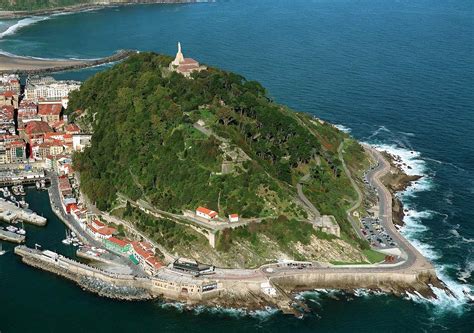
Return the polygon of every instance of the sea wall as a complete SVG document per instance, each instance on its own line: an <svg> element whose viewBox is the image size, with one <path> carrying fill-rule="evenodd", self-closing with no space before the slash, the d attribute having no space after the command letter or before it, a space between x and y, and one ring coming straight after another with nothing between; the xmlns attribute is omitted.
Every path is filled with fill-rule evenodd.
<svg viewBox="0 0 474 333"><path fill-rule="evenodd" d="M412 271L376 272L359 272L355 271L347 272L312 272L274 277L270 278L271 283L280 287L287 292L315 289L334 289L351 290L363 288L364 289L379 290L399 295L407 291L416 291L431 298L433 294L429 284L436 284L438 280L434 270L429 269L417 272Z"/></svg>
<svg viewBox="0 0 474 333"><path fill-rule="evenodd" d="M105 297L126 300L141 300L159 297L172 300L185 301L189 303L196 303L213 298L218 296L221 290L218 288L208 291L204 291L203 288L207 283L184 283L178 279L172 281L157 277L139 277L131 275L111 273L64 257L60 255L56 257L48 257L38 250L28 248L24 246L17 246L14 251L18 255L22 257L22 261L31 266L62 276L75 282L83 288L90 291Z"/></svg>

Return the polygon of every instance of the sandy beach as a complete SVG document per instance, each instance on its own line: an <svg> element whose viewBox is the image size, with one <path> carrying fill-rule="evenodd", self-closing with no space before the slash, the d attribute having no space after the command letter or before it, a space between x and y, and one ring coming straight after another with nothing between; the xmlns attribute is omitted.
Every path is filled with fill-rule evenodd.
<svg viewBox="0 0 474 333"><path fill-rule="evenodd" d="M121 50L110 56L98 59L85 59L81 60L61 59L39 59L10 55L0 54L0 72L7 73L14 73L35 74L55 72L90 67L108 63L122 60L135 53L137 51L127 50Z"/></svg>
<svg viewBox="0 0 474 333"><path fill-rule="evenodd" d="M52 68L53 67L75 66L77 65L84 64L91 61L77 60L58 60L38 59L23 57L8 56L6 55L0 54L0 71L31 70Z"/></svg>

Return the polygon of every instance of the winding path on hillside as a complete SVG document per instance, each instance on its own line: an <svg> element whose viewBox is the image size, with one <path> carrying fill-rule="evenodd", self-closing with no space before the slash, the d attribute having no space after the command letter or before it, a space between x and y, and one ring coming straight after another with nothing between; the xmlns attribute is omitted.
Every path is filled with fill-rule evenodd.
<svg viewBox="0 0 474 333"><path fill-rule="evenodd" d="M360 224L355 220L353 216L353 212L359 208L362 202L363 195L362 192L352 177L352 175L346 164L344 159L343 154L344 141L342 141L337 149L339 158L342 164L344 171L349 179L353 188L354 188L357 194L357 198L352 206L346 211L348 219L356 233L360 238L365 239L361 231Z"/></svg>

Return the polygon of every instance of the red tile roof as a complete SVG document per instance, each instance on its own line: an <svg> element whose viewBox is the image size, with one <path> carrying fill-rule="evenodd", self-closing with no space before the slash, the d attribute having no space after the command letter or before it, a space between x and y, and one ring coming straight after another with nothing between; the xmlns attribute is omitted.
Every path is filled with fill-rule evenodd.
<svg viewBox="0 0 474 333"><path fill-rule="evenodd" d="M38 114L43 115L60 115L60 114L62 110L62 104L60 103L53 103L49 104L39 104L38 109Z"/></svg>
<svg viewBox="0 0 474 333"><path fill-rule="evenodd" d="M147 262L156 269L158 269L162 267L162 265L160 261L158 261L155 257L151 257L145 260L147 261Z"/></svg>
<svg viewBox="0 0 474 333"><path fill-rule="evenodd" d="M66 125L65 131L68 133L76 132L80 132L80 130L79 126L73 123Z"/></svg>
<svg viewBox="0 0 474 333"><path fill-rule="evenodd" d="M237 218L240 216L237 214L230 214L230 217L233 218Z"/></svg>
<svg viewBox="0 0 474 333"><path fill-rule="evenodd" d="M217 212L214 211L204 207L199 206L201 207L199 207L195 210L198 211L211 217L213 217L217 216Z"/></svg>
<svg viewBox="0 0 474 333"><path fill-rule="evenodd" d="M25 124L25 132L28 134L42 134L47 133L52 131L51 127L45 122L41 121L32 121Z"/></svg>
<svg viewBox="0 0 474 333"><path fill-rule="evenodd" d="M110 237L108 240L111 242L116 244L120 246L121 247L123 247L130 243L128 240L122 240L115 237Z"/></svg>

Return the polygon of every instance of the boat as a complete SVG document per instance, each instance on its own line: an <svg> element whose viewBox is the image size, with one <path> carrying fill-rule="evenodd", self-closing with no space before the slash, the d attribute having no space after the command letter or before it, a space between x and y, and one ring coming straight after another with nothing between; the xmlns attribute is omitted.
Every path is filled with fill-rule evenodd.
<svg viewBox="0 0 474 333"><path fill-rule="evenodd" d="M15 196L11 195L10 198L11 201L15 203L17 203L17 200Z"/></svg>
<svg viewBox="0 0 474 333"><path fill-rule="evenodd" d="M22 228L20 228L15 232L18 234L22 235L26 235L26 230Z"/></svg>
<svg viewBox="0 0 474 333"><path fill-rule="evenodd" d="M6 252L4 249L3 251L2 244L1 242L0 244L0 256L6 253Z"/></svg>
<svg viewBox="0 0 474 333"><path fill-rule="evenodd" d="M13 186L12 189L12 191L15 196L19 196L20 195L20 191L18 186Z"/></svg>
<svg viewBox="0 0 474 333"><path fill-rule="evenodd" d="M66 245L71 245L72 241L72 240L69 234L69 230L67 228L66 231L66 238L62 240L62 243Z"/></svg>
<svg viewBox="0 0 474 333"><path fill-rule="evenodd" d="M18 188L21 196L25 196L26 194L26 193L24 189L23 185L19 184L21 185L18 185Z"/></svg>
<svg viewBox="0 0 474 333"><path fill-rule="evenodd" d="M29 206L29 205L26 201L22 199L23 200L21 200L18 202L21 207L24 208L28 208Z"/></svg>
<svg viewBox="0 0 474 333"><path fill-rule="evenodd" d="M15 232L18 231L18 228L14 226L7 226L6 229L7 230L11 232Z"/></svg>
<svg viewBox="0 0 474 333"><path fill-rule="evenodd" d="M72 237L75 238L77 236L75 232L72 231L71 234Z"/></svg>
<svg viewBox="0 0 474 333"><path fill-rule="evenodd" d="M77 247L79 244L77 242L73 242L72 246L73 245L75 247Z"/></svg>
<svg viewBox="0 0 474 333"><path fill-rule="evenodd" d="M41 187L41 183L38 181L35 182L36 189L38 189L38 191Z"/></svg>

